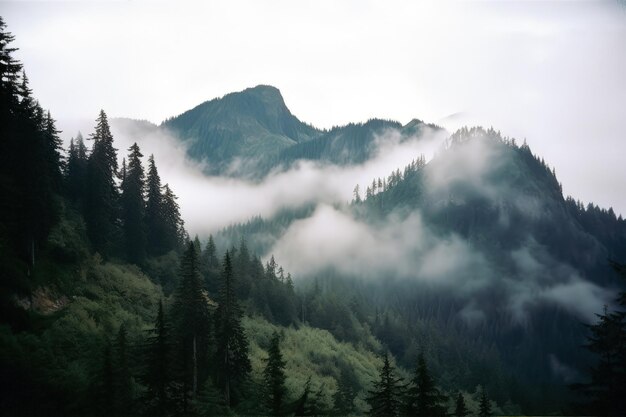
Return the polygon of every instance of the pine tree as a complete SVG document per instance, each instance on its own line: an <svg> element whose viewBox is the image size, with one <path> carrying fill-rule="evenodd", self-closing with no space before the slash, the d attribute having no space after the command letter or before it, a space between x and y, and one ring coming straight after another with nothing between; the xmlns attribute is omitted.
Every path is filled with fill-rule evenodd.
<svg viewBox="0 0 626 417"><path fill-rule="evenodd" d="M212 234L210 235L204 250L201 256L201 273L205 280L205 284L210 294L214 295L218 293L220 269L219 261L216 254L216 248Z"/></svg>
<svg viewBox="0 0 626 417"><path fill-rule="evenodd" d="M118 231L118 208L119 198L115 179L118 169L116 150L113 146L113 140L105 112L101 111L97 121L95 131L90 138L95 141L88 161L87 200L85 206L85 216L88 234L95 249L104 255L111 254Z"/></svg>
<svg viewBox="0 0 626 417"><path fill-rule="evenodd" d="M286 393L285 380L286 379L284 370L286 364L282 356L280 349L280 335L275 331L271 338L266 366L263 372L263 376L266 390L266 396L265 396L267 407L275 417L282 414L283 408Z"/></svg>
<svg viewBox="0 0 626 417"><path fill-rule="evenodd" d="M142 154L136 142L129 148L128 163L123 176L121 187L122 191L121 200L121 205L122 225L124 236L127 260L132 263L141 264L146 256L146 236L144 222L144 211L145 177L141 161Z"/></svg>
<svg viewBox="0 0 626 417"><path fill-rule="evenodd" d="M590 379L589 383L575 384L571 387L589 397L590 401L585 407L588 412L599 415L626 415L626 292L620 292L617 301L622 310L610 313L605 305L603 314L597 314L599 320L594 324L588 326L591 334L587 338L586 348L597 355L597 362L590 369ZM626 278L626 266L611 261L611 265L622 278Z"/></svg>
<svg viewBox="0 0 626 417"><path fill-rule="evenodd" d="M155 415L166 415L170 409L171 383L171 342L170 329L166 321L162 300L160 300L158 311L154 327L151 331L151 336L148 338L144 357L146 361L145 373L143 381L147 388L146 397L146 401L151 413Z"/></svg>
<svg viewBox="0 0 626 417"><path fill-rule="evenodd" d="M98 415L109 416L113 414L113 407L116 402L115 389L115 377L110 343L107 341L104 348L100 369L98 369L95 375L96 379L93 383L92 392L93 404L97 408L94 410Z"/></svg>
<svg viewBox="0 0 626 417"><path fill-rule="evenodd" d="M211 338L210 313L201 277L199 273L198 254L194 245L191 241L181 259L180 274L180 283L175 294L173 314L176 320L177 336L177 348L179 364L178 377L182 390L181 397L184 413L189 410L189 400L195 398L198 392L199 381L205 380L209 373L209 357L211 350Z"/></svg>
<svg viewBox="0 0 626 417"><path fill-rule="evenodd" d="M393 367L390 363L387 352L383 359L383 367L380 372L380 380L374 383L374 389L368 393L367 401L371 408L368 414L375 416L399 416L402 406L402 398L404 394L404 388L402 384L402 379L395 376L395 372Z"/></svg>
<svg viewBox="0 0 626 417"><path fill-rule="evenodd" d="M16 104L18 93L18 85L19 75L22 70L22 64L13 58L13 54L18 48L9 47L16 37L6 30L6 24L0 15L0 102L8 107Z"/></svg>
<svg viewBox="0 0 626 417"><path fill-rule="evenodd" d="M242 313L236 298L234 276L230 255L227 250L224 259L218 305L215 316L216 341L217 345L215 362L217 365L218 383L222 391L227 405L232 406L239 402L238 394L239 388L246 380L251 370L250 361L248 357L248 342L241 323Z"/></svg>
<svg viewBox="0 0 626 417"><path fill-rule="evenodd" d="M454 416L457 417L464 417L470 414L465 403L464 397L461 392L459 392L456 400L455 407Z"/></svg>
<svg viewBox="0 0 626 417"><path fill-rule="evenodd" d="M202 417L217 416L225 416L230 414L227 406L225 405L223 397L217 388L213 384L210 378L207 379L200 390L194 404L194 408L197 415Z"/></svg>
<svg viewBox="0 0 626 417"><path fill-rule="evenodd" d="M163 232L162 243L163 245L162 250L166 252L179 249L185 240L184 232L185 232L183 227L184 223L181 217L179 205L176 201L177 197L173 193L168 184L163 187L162 206L162 212L161 212L164 231Z"/></svg>
<svg viewBox="0 0 626 417"><path fill-rule="evenodd" d="M133 414L133 392L132 377L130 369L127 335L126 327L122 323L115 341L115 346L114 389L116 394L114 407L118 415L124 415Z"/></svg>
<svg viewBox="0 0 626 417"><path fill-rule="evenodd" d="M150 155L148 162L148 170L146 184L146 197L145 222L147 233L147 247L149 255L158 256L166 253L166 245L164 241L165 229L165 222L163 216L163 200L161 182L153 155Z"/></svg>
<svg viewBox="0 0 626 417"><path fill-rule="evenodd" d="M238 298L242 299L246 299L249 297L251 286L251 257L244 238L242 236L240 243L240 245L235 258L233 267L237 283L236 293Z"/></svg>
<svg viewBox="0 0 626 417"><path fill-rule="evenodd" d="M488 397L485 389L483 387L482 391L479 404L479 416L482 417L490 417L493 415L491 406L491 402Z"/></svg>
<svg viewBox="0 0 626 417"><path fill-rule="evenodd" d="M81 209L84 201L86 189L87 163L87 152L82 135L79 131L76 138L71 140L65 172L65 188L68 198L76 203Z"/></svg>
<svg viewBox="0 0 626 417"><path fill-rule="evenodd" d="M333 407L334 414L342 416L350 414L354 411L354 400L356 396L347 370L342 367L338 383L338 388L333 397L334 405L334 409Z"/></svg>
<svg viewBox="0 0 626 417"><path fill-rule="evenodd" d="M423 353L419 353L417 367L406 396L406 409L407 415L422 416L445 416L446 412L445 403L447 399L440 392L436 386L434 378L429 373Z"/></svg>

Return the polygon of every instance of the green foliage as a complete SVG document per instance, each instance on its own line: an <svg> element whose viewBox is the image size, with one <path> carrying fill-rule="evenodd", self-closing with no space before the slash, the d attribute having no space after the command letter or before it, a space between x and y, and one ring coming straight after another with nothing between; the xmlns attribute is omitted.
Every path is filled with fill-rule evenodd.
<svg viewBox="0 0 626 417"><path fill-rule="evenodd" d="M235 405L242 399L242 388L251 370L251 366L248 354L249 350L248 339L242 325L242 312L235 293L236 286L229 252L227 251L224 258L220 289L217 309L215 313L215 332L217 344L215 354L215 362L217 366L217 379L224 396L226 404L230 406Z"/></svg>
<svg viewBox="0 0 626 417"><path fill-rule="evenodd" d="M211 316L199 271L198 252L194 244L190 242L181 260L180 277L179 287L174 295L173 312L175 343L176 375L175 379L181 386L181 391L184 412L188 411L189 400L196 397L199 387L199 383L207 378L209 374L209 363L212 352L211 327Z"/></svg>
<svg viewBox="0 0 626 417"><path fill-rule="evenodd" d="M610 312L606 306L603 313L597 315L599 321L589 326L590 334L587 339L586 348L596 355L596 361L593 366L589 368L589 382L575 384L571 387L584 394L588 399L588 403L577 404L577 408L599 415L620 415L626 411L626 313L624 309L626 305L626 291L622 291L617 300L621 310ZM626 278L626 265L615 262L611 262L612 267L622 278Z"/></svg>
<svg viewBox="0 0 626 417"><path fill-rule="evenodd" d="M412 416L429 416L433 417L438 416L445 416L447 413L445 404L448 400L435 385L435 381L428 370L423 353L419 353L417 364L415 373L407 390L405 399L406 403L406 414Z"/></svg>
<svg viewBox="0 0 626 417"><path fill-rule="evenodd" d="M124 171L121 186L121 214L122 226L124 237L126 258L129 262L141 265L146 255L146 235L144 223L144 211L145 177L143 168L141 164L141 157L143 157L137 144L135 142L129 149L128 162L128 166Z"/></svg>
<svg viewBox="0 0 626 417"><path fill-rule="evenodd" d="M468 415L469 415L469 411L466 405L465 400L463 394L459 392L455 402L454 416L457 417L464 417Z"/></svg>
<svg viewBox="0 0 626 417"><path fill-rule="evenodd" d="M239 170L238 174L252 174L261 161L266 162L275 158L280 150L299 142L307 140L319 134L317 130L301 122L289 112L279 91L275 87L261 85L236 93L229 94L221 98L206 102L178 116L164 122L164 127L171 130L188 143L188 154L194 158L209 161L212 174L227 172L233 172L232 162L237 158L244 161L243 168Z"/></svg>
<svg viewBox="0 0 626 417"><path fill-rule="evenodd" d="M328 331L306 326L283 328L268 322L260 317L250 318L246 317L243 321L245 331L250 341L250 357L252 368L252 378L261 382L267 353L261 346L268 346L274 331L281 331L281 350L285 363L287 401L293 402L302 396L304 387L310 377L310 396L318 397L319 409L331 410L333 406L333 395L338 386L338 381L341 377L340 369L350 369L354 378L352 384L355 394L355 414L362 415L368 407L364 400L365 392L370 387L370 381L377 376L381 361L374 353L365 347L339 341Z"/></svg>
<svg viewBox="0 0 626 417"><path fill-rule="evenodd" d="M383 366L380 371L379 380L373 381L373 390L370 390L366 399L371 408L367 414L377 416L397 416L401 414L402 410L402 401L405 389L401 378L396 377L394 368L391 364L387 353L385 353L383 360Z"/></svg>
<svg viewBox="0 0 626 417"><path fill-rule="evenodd" d="M480 417L491 417L493 414L491 402L488 397L485 389L483 389L481 393L479 408L479 413L478 413Z"/></svg>
<svg viewBox="0 0 626 417"><path fill-rule="evenodd" d="M89 237L96 251L106 256L113 254L114 248L119 240L118 217L118 204L119 195L115 179L118 167L116 150L113 146L113 139L106 114L101 109L94 132L90 137L94 142L87 166L87 196L85 206L85 217Z"/></svg>
<svg viewBox="0 0 626 417"><path fill-rule="evenodd" d="M268 356L265 368L263 372L264 384L266 395L265 397L266 405L273 415L278 416L283 412L286 391L285 384L285 365L280 348L280 336L276 331L272 336L268 352Z"/></svg>

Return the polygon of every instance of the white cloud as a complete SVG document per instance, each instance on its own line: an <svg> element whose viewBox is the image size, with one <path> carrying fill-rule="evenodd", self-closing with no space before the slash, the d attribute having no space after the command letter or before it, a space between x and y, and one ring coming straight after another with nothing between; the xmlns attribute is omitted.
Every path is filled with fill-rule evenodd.
<svg viewBox="0 0 626 417"><path fill-rule="evenodd" d="M263 83L279 86L294 115L323 128L380 116L405 122L414 117L445 124L452 131L460 121L495 126L510 136L526 137L532 147L556 168L567 194L626 212L626 196L615 191L624 187L626 168L620 159L623 148L623 122L626 118L626 46L626 14L617 1L577 2L502 2L310 1L301 2L236 0L187 2L159 1L105 2L3 2L3 16L17 37L18 57L24 61L37 97L58 119L91 118L102 107L114 116L145 118L156 122L186 110L208 99ZM460 112L465 115L460 120L444 116Z"/></svg>

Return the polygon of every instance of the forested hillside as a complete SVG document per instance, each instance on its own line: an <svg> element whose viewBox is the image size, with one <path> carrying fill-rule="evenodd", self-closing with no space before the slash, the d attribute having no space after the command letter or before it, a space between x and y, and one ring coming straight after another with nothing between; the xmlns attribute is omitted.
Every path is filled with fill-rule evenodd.
<svg viewBox="0 0 626 417"><path fill-rule="evenodd" d="M267 219L256 217L210 236L188 236L174 189L159 172L159 161L136 144L117 150L106 112L100 111L89 136L75 135L65 150L51 113L38 104L21 63L14 58L13 38L0 17L0 352L0 409L3 415L102 416L316 415L443 416L536 414L619 415L624 411L625 303L622 280L626 258L626 221L613 212L563 196L555 171L529 149L491 129L465 128L453 134L430 162L421 154L409 165L354 191L352 203L306 204L296 210L286 209ZM286 107L277 89L261 86L205 103L159 126L125 120L131 128L175 131L194 157L208 160L211 173L262 176L304 160L339 166L362 164L372 158L380 138L390 130L402 140L441 128L415 120L406 125L377 119L323 131L300 122ZM239 173L230 169L237 158L254 160ZM602 302L612 303L603 311L595 309Z"/></svg>

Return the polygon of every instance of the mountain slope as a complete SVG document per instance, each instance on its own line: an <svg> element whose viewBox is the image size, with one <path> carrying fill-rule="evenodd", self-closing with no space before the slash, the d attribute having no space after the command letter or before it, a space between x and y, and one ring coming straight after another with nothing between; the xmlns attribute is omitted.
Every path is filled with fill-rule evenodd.
<svg viewBox="0 0 626 417"><path fill-rule="evenodd" d="M221 98L208 101L180 115L165 121L161 126L171 131L188 145L188 153L192 158L209 162L211 173L238 172L237 168L232 166L238 158L253 166L255 160L260 157L269 157L292 145L306 141L319 135L320 131L302 122L289 111L278 89L270 86L260 85L240 92L229 94Z"/></svg>

